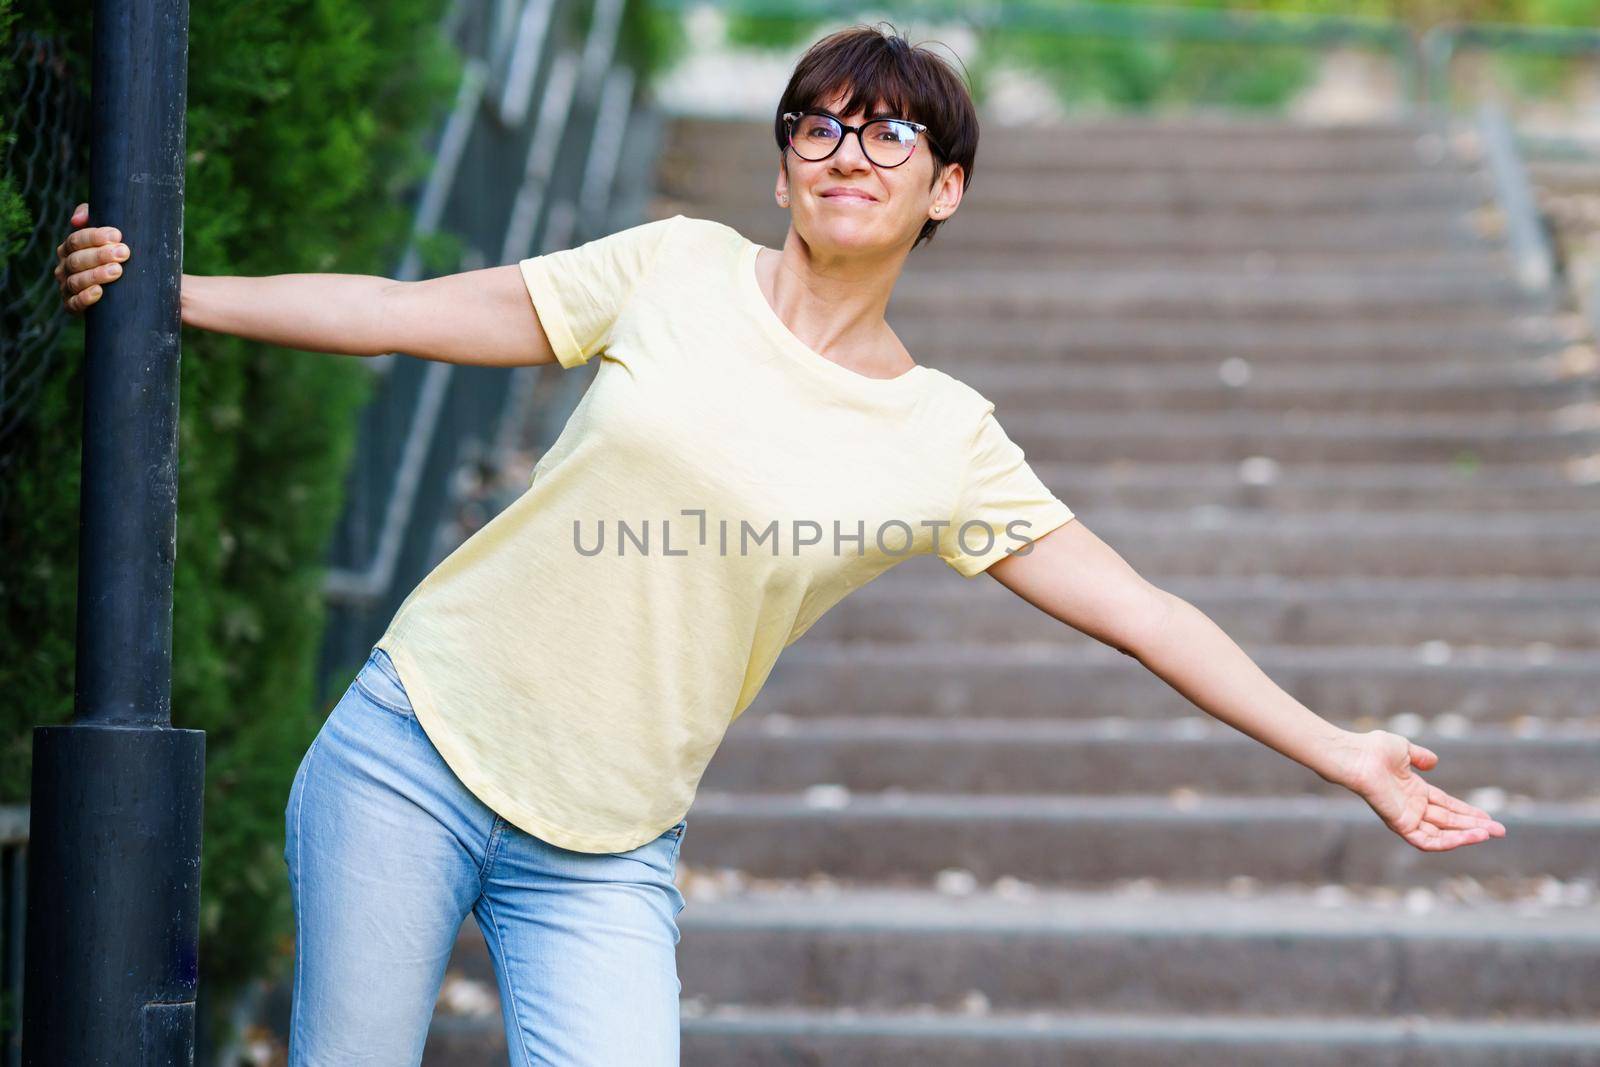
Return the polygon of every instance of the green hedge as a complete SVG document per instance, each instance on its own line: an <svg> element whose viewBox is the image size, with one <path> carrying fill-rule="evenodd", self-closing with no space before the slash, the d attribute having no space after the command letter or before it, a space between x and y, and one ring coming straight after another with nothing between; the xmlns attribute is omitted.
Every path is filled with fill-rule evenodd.
<svg viewBox="0 0 1600 1067"><path fill-rule="evenodd" d="M286 957L291 942L282 851L282 813L292 775L320 720L313 705L313 678L324 622L321 582L326 544L341 508L343 479L372 376L354 358L287 350L185 329L181 361L178 529L174 603L173 721L208 732L201 959L206 993L217 998ZM260 275L304 271L390 274L409 232L409 212L401 197L427 170L427 137L453 98L459 62L435 32L447 0L259 0L249 5L191 5L184 268L188 273ZM9 803L27 800L31 726L62 721L72 713L83 328L65 330L51 375L19 436L8 444L12 460L0 521L1 691L5 692L0 796ZM89 17L62 27L49 0L18 0L16 26L68 34L84 91L88 91ZM135 223L96 214L95 223L121 225L139 255ZM91 199L85 166L73 202ZM11 266L48 275L54 261ZM50 227L65 235L70 207ZM18 217L0 214L14 235Z"/></svg>
<svg viewBox="0 0 1600 1067"><path fill-rule="evenodd" d="M0 166L0 269L22 249L22 238L28 219L28 208L22 197L17 177ZM13 26L20 14L14 10L12 0L0 0L0 86L11 86L10 56ZM4 158L4 148L14 137L11 127L13 116L4 109L0 109L0 158ZM16 94L7 94L7 100L17 99Z"/></svg>

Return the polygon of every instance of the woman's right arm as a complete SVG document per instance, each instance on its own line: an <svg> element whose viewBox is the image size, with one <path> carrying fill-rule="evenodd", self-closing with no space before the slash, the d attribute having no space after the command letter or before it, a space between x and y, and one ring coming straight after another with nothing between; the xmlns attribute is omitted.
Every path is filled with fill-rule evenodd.
<svg viewBox="0 0 1600 1067"><path fill-rule="evenodd" d="M181 293L183 324L297 349L362 356L399 352L425 359L469 365L508 366L554 363L555 357L537 317L518 266L513 264L410 282L369 275L326 273L285 274L260 277L183 275Z"/></svg>
<svg viewBox="0 0 1600 1067"><path fill-rule="evenodd" d="M535 365L555 362L554 354L540 323L516 263L410 282L369 275L326 273L283 274L260 277L182 275L180 293L182 324L297 349L361 356L398 352L436 361L489 366ZM120 235L110 226L86 230L88 211L85 203L73 215L74 232L59 247L56 275L66 310L79 315L96 301L121 272L114 250Z"/></svg>
<svg viewBox="0 0 1600 1067"><path fill-rule="evenodd" d="M183 325L296 349L351 355L376 355L388 350L375 312L392 280L376 276L328 273L303 273L259 277L182 275L180 293Z"/></svg>

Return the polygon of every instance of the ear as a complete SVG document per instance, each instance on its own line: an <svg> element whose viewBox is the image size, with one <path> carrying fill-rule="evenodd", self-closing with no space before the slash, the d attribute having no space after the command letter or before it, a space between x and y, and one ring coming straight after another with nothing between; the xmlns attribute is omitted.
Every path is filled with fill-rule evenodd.
<svg viewBox="0 0 1600 1067"><path fill-rule="evenodd" d="M945 206L945 211L938 217L947 218L959 204L964 192L965 180L964 168L958 163L946 163L936 174L933 186L934 200Z"/></svg>

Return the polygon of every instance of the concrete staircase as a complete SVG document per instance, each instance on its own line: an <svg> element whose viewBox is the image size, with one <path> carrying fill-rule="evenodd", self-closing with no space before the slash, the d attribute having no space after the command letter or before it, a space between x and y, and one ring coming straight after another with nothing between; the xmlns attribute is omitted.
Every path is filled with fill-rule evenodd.
<svg viewBox="0 0 1600 1067"><path fill-rule="evenodd" d="M844 601L789 650L707 771L682 850L683 1061L686 1067L1228 1064L1600 1065L1600 364L1575 317L1517 290L1496 237L1496 214L1469 142L1408 124L1326 128L1213 119L1179 122L1116 120L1056 131L986 128L973 193L932 245L913 254L889 315L912 354L984 391L1043 479L1142 574L1202 607L1282 686L1319 713L1353 728L1399 731L1441 753L1431 781L1495 812L1508 836L1445 854L1422 854L1385 829L1360 800L1207 716L1132 660L1048 618L985 577L965 582L934 559L913 559ZM767 126L680 119L667 141L655 213L715 217L776 248L787 220L771 203L776 157ZM503 1053L497 1015L454 1007L493 982L469 929L427 1062L472 1064Z"/></svg>

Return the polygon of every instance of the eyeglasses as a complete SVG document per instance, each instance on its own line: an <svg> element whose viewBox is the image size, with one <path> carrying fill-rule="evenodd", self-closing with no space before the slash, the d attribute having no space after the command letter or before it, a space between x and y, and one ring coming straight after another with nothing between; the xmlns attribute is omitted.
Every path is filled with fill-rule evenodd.
<svg viewBox="0 0 1600 1067"><path fill-rule="evenodd" d="M891 168L905 163L911 156L927 125L904 119L886 118L875 119L858 126L849 126L824 113L795 111L783 114L790 146L802 160L819 161L829 158L838 148L847 133L855 133L866 157L877 166Z"/></svg>

